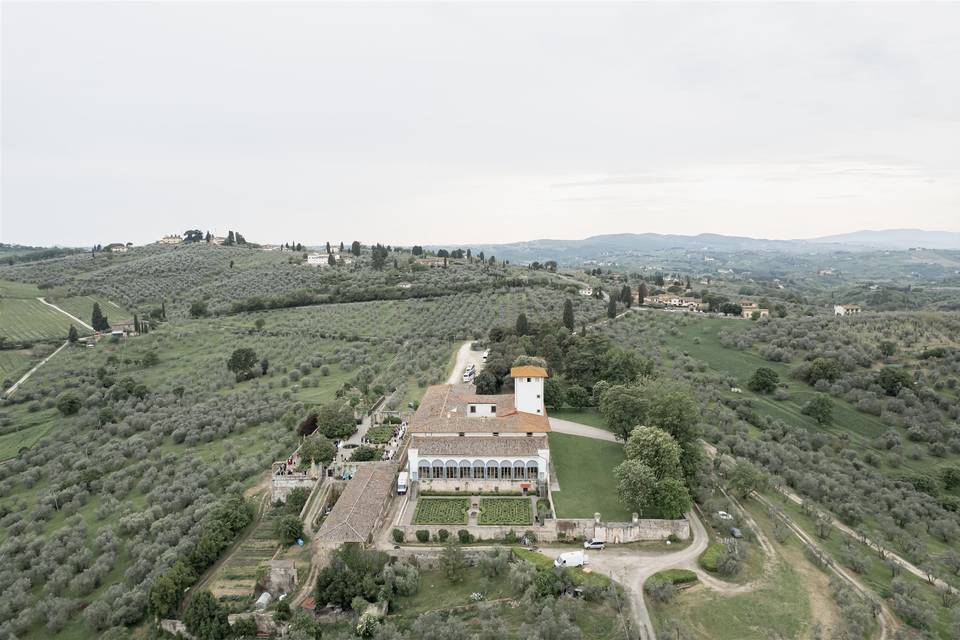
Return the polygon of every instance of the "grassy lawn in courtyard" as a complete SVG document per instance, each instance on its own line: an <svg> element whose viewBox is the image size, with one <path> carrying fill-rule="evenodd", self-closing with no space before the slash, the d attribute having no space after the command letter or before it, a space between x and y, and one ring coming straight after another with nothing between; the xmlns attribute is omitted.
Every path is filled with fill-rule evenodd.
<svg viewBox="0 0 960 640"><path fill-rule="evenodd" d="M567 408L550 410L548 413L549 417L566 420L610 431L611 430L596 407L587 407L586 408L578 409Z"/></svg>
<svg viewBox="0 0 960 640"><path fill-rule="evenodd" d="M480 498L480 513L479 524L484 525L532 525L531 499L527 498Z"/></svg>
<svg viewBox="0 0 960 640"><path fill-rule="evenodd" d="M631 513L617 499L613 469L625 459L623 446L617 443L558 433L549 433L549 441L553 465L561 491L552 493L558 518L590 518L598 511L605 521L630 521Z"/></svg>
<svg viewBox="0 0 960 640"><path fill-rule="evenodd" d="M415 524L466 524L468 520L469 498L426 498L420 497L417 502L417 506L411 522Z"/></svg>

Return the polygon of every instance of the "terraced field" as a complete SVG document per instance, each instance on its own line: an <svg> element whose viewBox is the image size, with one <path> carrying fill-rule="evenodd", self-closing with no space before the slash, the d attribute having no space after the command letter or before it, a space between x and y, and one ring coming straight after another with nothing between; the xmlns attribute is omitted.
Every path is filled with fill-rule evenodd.
<svg viewBox="0 0 960 640"><path fill-rule="evenodd" d="M111 321L130 320L132 317L132 313L113 302L101 297L87 296L78 296L59 299L48 300L88 324L90 325L94 303L99 303L103 314Z"/></svg>
<svg viewBox="0 0 960 640"><path fill-rule="evenodd" d="M210 581L210 591L220 599L242 607L252 600L257 579L257 569L273 558L278 546L273 530L276 516L270 507L250 534L219 568Z"/></svg>
<svg viewBox="0 0 960 640"><path fill-rule="evenodd" d="M0 352L0 383L9 380L12 382L28 371L31 365L33 358L30 350L5 350Z"/></svg>

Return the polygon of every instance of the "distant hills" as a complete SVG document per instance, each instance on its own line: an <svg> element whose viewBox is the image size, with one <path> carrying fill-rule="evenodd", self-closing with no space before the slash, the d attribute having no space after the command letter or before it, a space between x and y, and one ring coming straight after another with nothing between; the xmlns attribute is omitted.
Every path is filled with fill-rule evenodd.
<svg viewBox="0 0 960 640"><path fill-rule="evenodd" d="M903 250L913 248L942 249L960 249L960 232L936 231L930 231L918 229L891 229L889 230L864 230L812 239L808 242L823 243L833 243L866 247Z"/></svg>
<svg viewBox="0 0 960 640"><path fill-rule="evenodd" d="M842 251L867 251L881 249L903 250L919 247L935 249L960 249L960 233L917 230L896 230L874 231L865 230L851 233L814 239L776 240L714 234L682 235L648 233L634 234L630 233L598 235L576 240L541 239L503 244L461 245L455 246L470 246L474 253L481 251L488 255L517 262L556 260L565 263L627 255L647 255L669 251L693 252L706 254L715 253L758 252L812 254Z"/></svg>

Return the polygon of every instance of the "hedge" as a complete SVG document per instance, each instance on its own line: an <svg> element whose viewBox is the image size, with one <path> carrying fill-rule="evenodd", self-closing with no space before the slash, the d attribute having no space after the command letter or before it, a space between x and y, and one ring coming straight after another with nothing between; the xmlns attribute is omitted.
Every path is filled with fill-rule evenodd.
<svg viewBox="0 0 960 640"><path fill-rule="evenodd" d="M698 580L696 573L690 570L682 569L669 569L655 573L648 581L648 585L651 582L669 582L675 585L685 584L694 582Z"/></svg>
<svg viewBox="0 0 960 640"><path fill-rule="evenodd" d="M701 567L708 571L715 572L717 571L717 562L719 558L724 552L726 548L722 543L711 543L700 557L699 562Z"/></svg>

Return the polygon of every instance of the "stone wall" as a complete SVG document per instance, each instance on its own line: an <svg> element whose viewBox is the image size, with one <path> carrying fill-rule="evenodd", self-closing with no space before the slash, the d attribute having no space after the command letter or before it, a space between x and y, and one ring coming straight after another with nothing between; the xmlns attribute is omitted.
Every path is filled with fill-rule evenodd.
<svg viewBox="0 0 960 640"><path fill-rule="evenodd" d="M512 530L519 538L528 530L534 533L538 542L552 542L560 540L588 539L597 538L611 544L619 544L633 542L666 540L671 534L680 539L688 539L690 535L689 522L685 519L676 520L638 519L625 523L604 523L594 519L571 519L549 520L543 525L484 526L478 525L403 525L396 527L404 531L406 543L417 542L416 530L428 530L432 538L442 528L450 532L451 538L455 538L459 530L464 529L473 534L476 540L502 540Z"/></svg>
<svg viewBox="0 0 960 640"><path fill-rule="evenodd" d="M593 537L603 540L611 544L645 541L651 541L664 540L673 535L682 540L688 539L690 535L689 521L685 519L673 520L651 519L635 519L630 523L602 523L595 526Z"/></svg>
<svg viewBox="0 0 960 640"><path fill-rule="evenodd" d="M274 502L280 501L285 502L289 494L296 488L302 487L307 489L309 493L312 490L317 480L308 474L300 473L296 473L291 475L272 475L271 480L271 501Z"/></svg>

